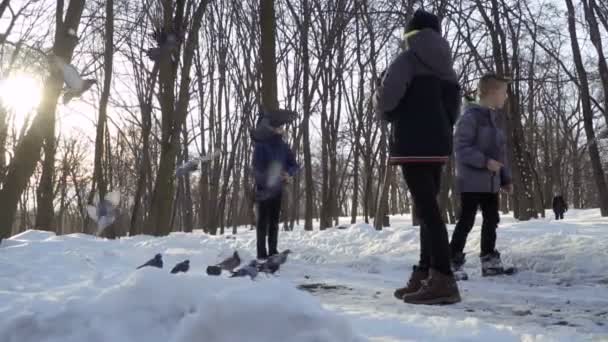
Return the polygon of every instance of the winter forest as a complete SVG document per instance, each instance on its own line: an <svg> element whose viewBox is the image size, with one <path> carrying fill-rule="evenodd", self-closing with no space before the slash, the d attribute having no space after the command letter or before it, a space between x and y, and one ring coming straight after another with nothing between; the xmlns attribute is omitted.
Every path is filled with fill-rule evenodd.
<svg viewBox="0 0 608 342"><path fill-rule="evenodd" d="M97 193L121 192L120 217L105 234L109 237L141 234L164 235L174 231L201 229L211 234L223 234L254 222L251 167L251 132L262 103L298 112L298 119L287 128L287 137L303 168L284 195L282 222L285 231L300 225L310 231L316 221L322 229L339 225L339 217L371 222L380 230L389 214L410 213L412 203L399 170L386 164L389 127L375 119L370 103L377 77L400 49L405 22L417 7L439 14L444 34L451 45L460 82L466 98L472 101L479 75L490 70L513 77L504 118L514 176L514 193L501 199L502 212L511 212L521 221L542 217L555 192L562 193L574 208L598 208L608 216L608 147L606 143L608 116L608 3L596 0L532 1L486 0L457 1L313 0L242 1L3 0L0 5L0 68L2 83L0 110L0 237L7 237L33 227L58 233L94 232L85 210ZM49 69L48 54L63 56L84 78L98 81L80 97L62 104L63 80ZM446 222L455 222L459 204L453 188L454 167L451 162L444 172L440 200ZM199 155L220 154L191 175L176 178L176 168ZM159 46L154 33L168 26L179 32L175 47Z"/></svg>

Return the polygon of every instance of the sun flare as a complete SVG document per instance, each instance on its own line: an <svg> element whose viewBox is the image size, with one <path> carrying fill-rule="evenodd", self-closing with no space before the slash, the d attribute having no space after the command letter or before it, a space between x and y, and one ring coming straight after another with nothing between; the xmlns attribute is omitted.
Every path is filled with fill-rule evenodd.
<svg viewBox="0 0 608 342"><path fill-rule="evenodd" d="M16 74L0 81L0 99L5 106L14 111L19 115L24 115L37 107L41 99L41 86L40 82L30 75L24 74Z"/></svg>

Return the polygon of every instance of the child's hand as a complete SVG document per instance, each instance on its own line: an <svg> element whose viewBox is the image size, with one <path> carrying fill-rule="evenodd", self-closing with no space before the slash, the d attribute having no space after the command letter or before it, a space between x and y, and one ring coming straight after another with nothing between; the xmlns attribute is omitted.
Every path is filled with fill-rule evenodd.
<svg viewBox="0 0 608 342"><path fill-rule="evenodd" d="M284 184L285 183L290 183L292 178L289 174L290 173L284 172L282 174Z"/></svg>
<svg viewBox="0 0 608 342"><path fill-rule="evenodd" d="M501 163L495 160L491 159L489 159L486 166L488 170L489 170L496 173L499 172L504 165Z"/></svg>

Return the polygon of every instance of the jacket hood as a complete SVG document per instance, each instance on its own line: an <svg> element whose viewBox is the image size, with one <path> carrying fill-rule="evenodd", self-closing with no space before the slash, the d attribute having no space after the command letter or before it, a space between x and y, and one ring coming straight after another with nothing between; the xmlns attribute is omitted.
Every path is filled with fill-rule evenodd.
<svg viewBox="0 0 608 342"><path fill-rule="evenodd" d="M263 118L251 133L252 139L256 142L264 142L276 140L281 140L282 136L274 131L274 130L267 119Z"/></svg>
<svg viewBox="0 0 608 342"><path fill-rule="evenodd" d="M442 79L448 81L457 82L458 78L453 68L453 61L449 44L439 33L429 28L418 31L414 31L406 35L408 50L414 55L416 62L428 72L430 72Z"/></svg>

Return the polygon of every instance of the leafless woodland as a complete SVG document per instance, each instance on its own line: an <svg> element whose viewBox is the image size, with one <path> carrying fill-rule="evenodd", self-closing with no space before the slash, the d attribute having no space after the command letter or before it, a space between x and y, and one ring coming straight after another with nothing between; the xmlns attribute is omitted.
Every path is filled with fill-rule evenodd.
<svg viewBox="0 0 608 342"><path fill-rule="evenodd" d="M468 98L474 96L477 77L490 70L513 77L503 123L509 134L509 155L514 172L514 195L502 197L502 209L523 221L541 217L556 191L563 193L573 208L598 208L608 217L608 144L602 138L608 124L608 2L599 0L460 0L456 1L372 0L0 0L0 78L8 79L17 72L31 75L42 84L42 102L18 121L14 110L0 101L0 238L33 228L54 231L60 234L95 231L84 210L95 194L118 190L122 196L120 220L105 233L107 237L141 234L164 235L174 231L201 229L211 234L224 234L253 223L250 132L261 108L288 108L299 112L299 119L289 127L287 136L303 168L284 194L283 229L322 229L356 221L374 222L381 230L384 216L411 212L411 201L399 170L386 165L389 128L373 118L370 99L378 76L399 50L408 17L419 7L437 13L442 20L443 33L451 44L461 84ZM50 52L62 57L99 83L81 98L65 106L59 103L63 81L49 72L44 54ZM145 52L152 46L151 32L169 26L183 33L177 51L163 50L159 60L150 60ZM458 199L453 190L454 169L451 162L445 170L440 202L447 222L454 222L458 212ZM198 155L221 151L222 155L189 177L175 177L175 167ZM76 103L89 124L78 131L64 129L58 118ZM66 33L72 28L78 37Z"/></svg>

